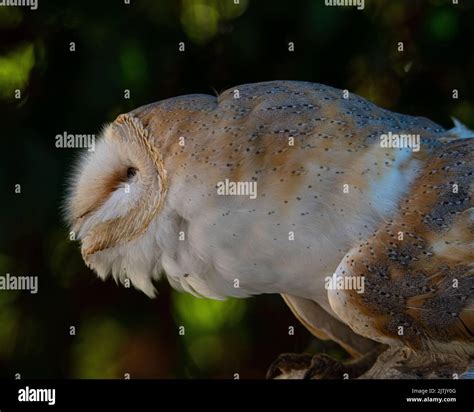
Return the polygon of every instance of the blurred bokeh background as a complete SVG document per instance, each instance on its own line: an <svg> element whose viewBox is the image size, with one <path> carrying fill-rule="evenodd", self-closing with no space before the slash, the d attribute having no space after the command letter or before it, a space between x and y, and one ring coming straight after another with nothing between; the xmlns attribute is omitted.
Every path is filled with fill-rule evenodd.
<svg viewBox="0 0 474 412"><path fill-rule="evenodd" d="M390 110L428 117L449 128L452 115L474 128L474 1L460 0L457 6L450 0L366 0L363 12L351 7L324 7L324 0L241 0L236 5L233 0L107 0L99 1L39 0L37 11L24 7L0 7L0 92L1 174L0 275L39 276L39 293L0 291L0 377L12 378L18 372L24 377L122 378L127 372L133 378L223 378L262 378L270 362L281 352L323 351L342 358L345 353L334 344L317 341L298 323L279 296L262 296L244 300L213 301L175 293L165 281L158 284L159 296L155 301L136 291L98 280L82 263L77 242L69 241L69 233L61 218L60 208L73 162L81 149L56 149L55 136L62 133L98 134L103 124L140 105L182 94L219 92L238 84L277 79L307 80L351 90ZM178 335L178 326L185 326L185 336ZM179 42L185 43L185 52L179 52ZM288 42L294 42L294 53L288 50ZM453 89L460 91L457 99L453 99ZM290 325L295 327L294 335L288 334ZM404 52L398 51L399 42L403 42ZM21 193L15 193L16 184L21 185ZM70 334L70 326L76 327L75 335Z"/></svg>

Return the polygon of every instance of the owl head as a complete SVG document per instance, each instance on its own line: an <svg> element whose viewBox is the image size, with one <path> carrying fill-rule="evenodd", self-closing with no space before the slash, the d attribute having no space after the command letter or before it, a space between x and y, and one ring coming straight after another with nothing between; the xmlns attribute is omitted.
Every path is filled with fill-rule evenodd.
<svg viewBox="0 0 474 412"><path fill-rule="evenodd" d="M136 117L128 114L119 116L114 122L105 127L99 139L94 152L89 152L81 158L73 174L66 202L66 218L75 236L81 243L81 250L84 261L104 280L111 273L116 281L124 282L126 278L136 287L150 296L154 296L153 278L158 278L160 271L156 240L152 228L155 220L163 204L167 188L167 178L160 155L150 142L147 131Z"/></svg>

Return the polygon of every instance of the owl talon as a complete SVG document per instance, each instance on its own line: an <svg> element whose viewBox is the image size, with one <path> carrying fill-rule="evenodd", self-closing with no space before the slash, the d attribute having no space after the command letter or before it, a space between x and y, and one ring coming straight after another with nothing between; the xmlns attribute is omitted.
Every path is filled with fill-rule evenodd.
<svg viewBox="0 0 474 412"><path fill-rule="evenodd" d="M308 369L305 373L303 379L344 379L344 374L349 373L350 367L339 361L325 354L318 354L312 357L311 363Z"/></svg>
<svg viewBox="0 0 474 412"><path fill-rule="evenodd" d="M325 354L318 354L313 356L309 367L305 373L303 379L351 379L358 378L371 369L379 356L381 354L387 349L387 345L380 345L360 358L346 362L339 361Z"/></svg>
<svg viewBox="0 0 474 412"><path fill-rule="evenodd" d="M266 376L266 379L274 379L282 375L287 375L285 376L294 375L296 371L302 373L310 367L313 356L305 353L301 354L288 353L284 353L279 355L272 363L268 369Z"/></svg>

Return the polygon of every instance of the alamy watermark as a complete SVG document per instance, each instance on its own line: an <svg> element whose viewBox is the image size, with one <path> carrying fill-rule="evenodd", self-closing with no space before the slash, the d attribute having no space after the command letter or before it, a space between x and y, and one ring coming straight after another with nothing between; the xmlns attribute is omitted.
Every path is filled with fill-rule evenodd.
<svg viewBox="0 0 474 412"><path fill-rule="evenodd" d="M0 0L0 6L15 6L30 7L31 10L37 10L38 6L38 0Z"/></svg>
<svg viewBox="0 0 474 412"><path fill-rule="evenodd" d="M413 152L418 152L420 149L420 134L395 134L391 132L386 133L388 134L382 134L380 137L380 146L383 148L411 148Z"/></svg>
<svg viewBox="0 0 474 412"><path fill-rule="evenodd" d="M38 291L38 276L17 276L11 275L8 273L4 276L0 276L0 290L19 290L24 291L22 290L30 291L31 294L36 294Z"/></svg>
<svg viewBox="0 0 474 412"><path fill-rule="evenodd" d="M359 294L364 293L365 289L365 276L344 276L336 275L334 276L329 276L325 277L325 288L328 290L355 290Z"/></svg>
<svg viewBox="0 0 474 412"><path fill-rule="evenodd" d="M325 6L348 6L357 7L358 10L363 10L365 6L365 1L363 0L325 0Z"/></svg>
<svg viewBox="0 0 474 412"><path fill-rule="evenodd" d="M55 389L37 389L27 386L24 388L20 388L18 391L18 402L43 402L49 405L55 405Z"/></svg>
<svg viewBox="0 0 474 412"><path fill-rule="evenodd" d="M55 144L56 148L87 148L91 152L95 151L95 134L72 134L65 132L61 134L57 134L55 138Z"/></svg>
<svg viewBox="0 0 474 412"><path fill-rule="evenodd" d="M231 195L240 196L247 196L251 199L256 199L257 195L257 181L241 181L235 182L225 178L225 181L221 181L217 183L217 194L227 196Z"/></svg>

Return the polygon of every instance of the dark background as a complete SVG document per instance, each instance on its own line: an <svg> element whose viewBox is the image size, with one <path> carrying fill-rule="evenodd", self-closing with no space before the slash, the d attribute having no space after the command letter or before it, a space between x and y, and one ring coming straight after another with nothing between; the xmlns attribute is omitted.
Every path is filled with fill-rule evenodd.
<svg viewBox="0 0 474 412"><path fill-rule="evenodd" d="M474 128L474 1L460 0L457 6L450 0L366 0L363 12L351 7L324 7L324 0L241 0L238 6L231 0L131 0L129 6L122 0L96 1L38 0L38 11L23 7L0 7L0 98L1 174L0 275L39 276L39 293L0 291L0 377L75 377L84 378L123 377L126 372L133 378L231 378L238 372L241 378L262 378L270 362L281 352L323 351L339 357L345 354L336 345L315 341L292 315L279 296L260 296L252 299L217 302L176 293L164 282L158 283L159 297L153 301L137 291L116 286L113 281L102 282L82 263L78 244L70 240L60 210L72 164L81 149L56 149L55 135L65 133L98 135L103 124L138 106L181 94L218 92L243 83L280 79L312 81L350 90L390 110L429 117L447 128L452 127L451 115ZM186 326L186 336L178 335L178 326ZM185 42L185 52L178 52L178 42ZM452 99L452 89L459 89L459 99ZM399 41L404 42L404 52L396 51ZM288 42L295 43L295 52L288 52ZM131 99L124 99L124 89L130 89ZM288 335L288 326L295 326L295 335ZM71 337L69 326L76 326L76 335ZM21 193L15 194L15 184L21 184ZM70 42L75 42L76 52L70 52ZM14 99L16 90L21 90L21 99Z"/></svg>

